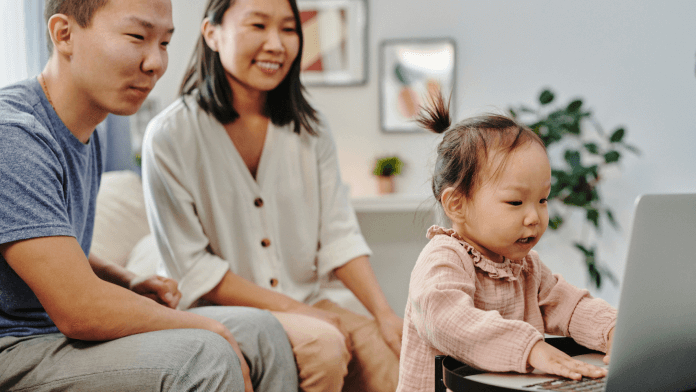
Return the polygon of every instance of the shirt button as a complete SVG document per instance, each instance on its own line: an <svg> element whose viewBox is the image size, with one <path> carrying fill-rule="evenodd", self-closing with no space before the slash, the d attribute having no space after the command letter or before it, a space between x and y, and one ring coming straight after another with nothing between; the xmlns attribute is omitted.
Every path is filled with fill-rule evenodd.
<svg viewBox="0 0 696 392"><path fill-rule="evenodd" d="M271 277L270 282L271 287L276 287L278 284L278 280L276 278L272 278Z"/></svg>
<svg viewBox="0 0 696 392"><path fill-rule="evenodd" d="M271 243L270 239L266 238L264 238L261 242L262 247L266 248L267 247L271 245Z"/></svg>
<svg viewBox="0 0 696 392"><path fill-rule="evenodd" d="M263 206L264 203L262 198L256 198L254 201L254 205L259 208Z"/></svg>

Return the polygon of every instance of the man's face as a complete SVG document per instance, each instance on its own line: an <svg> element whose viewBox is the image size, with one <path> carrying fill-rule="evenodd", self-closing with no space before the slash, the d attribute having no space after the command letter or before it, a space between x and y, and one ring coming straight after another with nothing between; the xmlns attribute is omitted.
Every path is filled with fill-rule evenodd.
<svg viewBox="0 0 696 392"><path fill-rule="evenodd" d="M90 24L84 28L77 26L73 29L71 62L72 76L80 93L93 110L122 115L129 115L135 113L166 69L168 64L167 45L173 33L172 9L170 0L112 0L95 12Z"/></svg>

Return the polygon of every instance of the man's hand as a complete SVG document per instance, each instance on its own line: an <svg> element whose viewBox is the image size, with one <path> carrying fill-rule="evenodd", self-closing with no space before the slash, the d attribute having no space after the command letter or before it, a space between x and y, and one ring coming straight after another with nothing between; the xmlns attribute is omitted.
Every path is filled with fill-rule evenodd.
<svg viewBox="0 0 696 392"><path fill-rule="evenodd" d="M227 340L232 347L238 357L240 362L240 366L243 376L245 392L254 392L252 382L250 376L250 369L242 352L238 344L229 330L221 324L219 325L223 328L217 333Z"/></svg>
<svg viewBox="0 0 696 392"><path fill-rule="evenodd" d="M396 354L397 358L400 358L401 344L403 329L403 319L399 317L392 311L376 318L383 338L393 352Z"/></svg>
<svg viewBox="0 0 696 392"><path fill-rule="evenodd" d="M533 347L529 355L528 360L529 365L541 371L549 374L553 374L576 380L580 380L583 376L591 378L598 378L606 376L607 370L572 358L554 347L543 341L539 341Z"/></svg>
<svg viewBox="0 0 696 392"><path fill-rule="evenodd" d="M176 281L172 279L154 275L150 276L136 277L131 280L129 285L129 289L134 292L154 300L159 303L174 309L177 307L181 297L181 293L178 289L178 285Z"/></svg>

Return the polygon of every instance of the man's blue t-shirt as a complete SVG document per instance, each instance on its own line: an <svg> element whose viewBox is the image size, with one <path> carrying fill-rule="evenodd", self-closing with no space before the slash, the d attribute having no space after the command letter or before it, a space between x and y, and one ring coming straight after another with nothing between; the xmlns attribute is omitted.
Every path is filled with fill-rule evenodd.
<svg viewBox="0 0 696 392"><path fill-rule="evenodd" d="M95 205L102 169L102 157L98 134L94 132L88 144L81 143L66 127L49 103L37 79L32 78L4 88L0 89L0 244L33 238L52 236L73 236L78 240L85 254L89 254L93 230ZM57 328L32 291L0 254L0 336L25 336L58 332Z"/></svg>

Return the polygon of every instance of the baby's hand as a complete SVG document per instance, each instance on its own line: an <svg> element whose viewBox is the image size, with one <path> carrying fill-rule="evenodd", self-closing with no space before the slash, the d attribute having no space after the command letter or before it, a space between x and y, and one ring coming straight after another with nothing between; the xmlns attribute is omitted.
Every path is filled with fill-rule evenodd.
<svg viewBox="0 0 696 392"><path fill-rule="evenodd" d="M611 350L612 344L613 342L614 328L612 328L609 333L608 336L607 349L606 354L603 359L603 362L608 365L610 360Z"/></svg>
<svg viewBox="0 0 696 392"><path fill-rule="evenodd" d="M528 358L528 363L534 368L546 373L553 374L576 380L580 380L583 376L593 378L597 378L606 376L607 370L572 358L566 354L545 342L540 340L533 347Z"/></svg>

